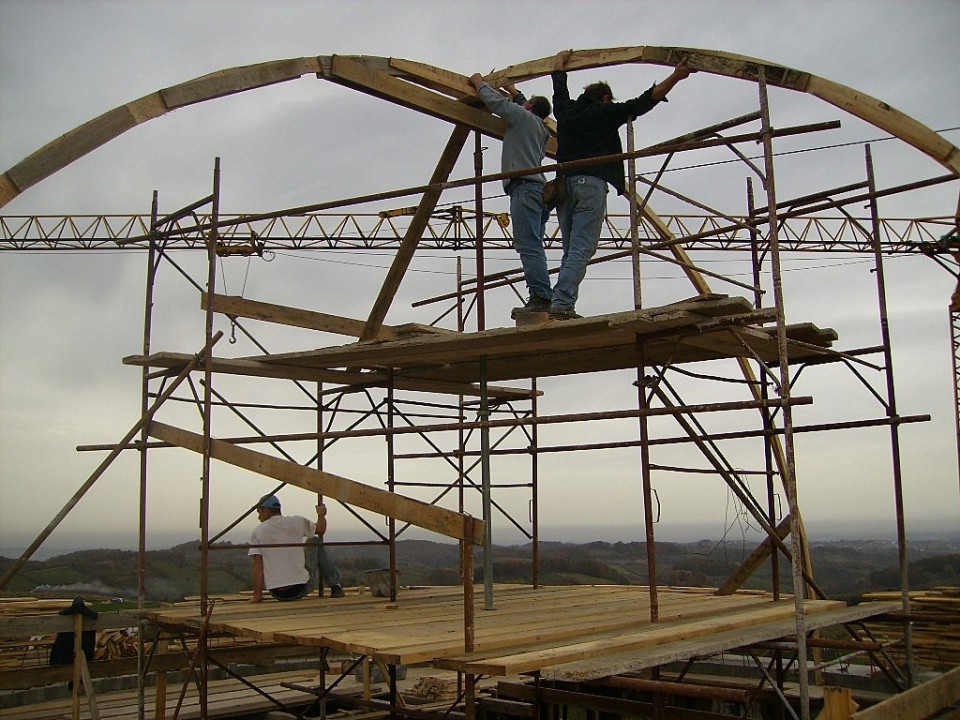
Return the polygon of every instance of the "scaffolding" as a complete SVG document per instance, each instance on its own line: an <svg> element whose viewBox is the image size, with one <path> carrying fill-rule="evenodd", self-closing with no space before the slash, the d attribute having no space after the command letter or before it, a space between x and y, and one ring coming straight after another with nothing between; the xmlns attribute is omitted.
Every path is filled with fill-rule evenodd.
<svg viewBox="0 0 960 720"><path fill-rule="evenodd" d="M207 584L209 553L220 549L219 540L247 516L214 528L211 461L223 461L279 481L273 492L291 483L341 503L389 553L389 603L399 599L397 539L414 524L458 540L461 549L462 655L435 659L458 671L464 687L451 708L473 719L480 708L476 686L486 659L477 646L473 546L483 546L483 611L497 609L492 554L494 522L505 521L531 541L531 587L540 588L540 460L550 454L637 448L647 557L647 620L654 628L662 619L656 549L657 500L652 473L695 472L719 477L766 537L714 594L731 596L769 562L772 599L780 602L785 580L794 611L790 629L726 647L744 647L788 715L810 718L810 685L821 665L809 609L827 598L814 579L797 491L795 436L802 433L887 426L894 490L906 662L900 668L862 625L863 611L830 616L851 635L846 648L867 653L900 691L914 685L899 426L930 419L898 413L888 325L883 260L888 252L936 252L930 239L950 218L909 221L892 242L876 198L955 180L956 173L894 188L877 189L868 146L863 182L784 201L776 193L773 138L827 130L831 123L774 130L769 119L766 65L756 70L759 112L611 159L663 158L664 169L675 153L755 141L763 145L763 168L743 160L764 190L760 208L749 182L746 214L733 217L680 196L709 213L693 230L679 215L666 222L646 202L662 185L631 176L631 216L626 231L611 217L600 262L644 258L675 265L693 286L694 296L658 307L643 307L636 273L636 307L625 312L536 327L486 328L486 297L523 281L519 272L487 273L483 258L510 244L487 236L505 231L506 224L484 208L483 185L529 172L483 174L481 132L497 135L484 118L475 134L474 177L452 182L449 176L472 131L460 115L428 185L255 215L221 216L219 158L215 164L211 194L162 217L156 192L148 227L132 217L118 225L99 219L75 227L77 240L93 250L103 242L147 252L142 353L124 362L142 368L141 418L116 445L84 447L111 454L2 580L1 588L121 452L140 451L140 604L145 600L148 458L155 449L179 445L201 456L199 631L196 660L200 713L206 718L209 655L206 628L215 604ZM262 256L279 246L330 247L350 221L347 214L332 235L307 231L330 209L420 195L412 214L385 210L347 242L397 252L366 322L218 293L218 267L226 258ZM882 341L877 346L837 350L835 332L808 323L788 324L783 296L781 254L811 244L871 252ZM426 234L444 248L472 252L477 265L467 277L458 257L456 290L420 301L417 306L442 305L432 324L385 325L398 285ZM795 423L792 410L813 400L798 391L802 371L842 365L878 401L877 417L807 425ZM542 380L559 374L633 372L634 407L607 411L541 415ZM204 336L195 355L154 350L157 272L166 264L175 269L201 298ZM384 492L330 472L324 458L342 443L370 437L385 445ZM271 352L247 325L246 319L352 336L357 343L281 353ZM622 673L625 687L651 693L661 713L665 696L701 689L683 678L704 647L678 652L687 667L670 681L660 679L665 655L626 665L653 671L643 680ZM554 445L542 443L540 428L607 421L636 421L635 437ZM561 692L571 677L608 678L623 659L611 650L609 663L557 671L554 662L534 660L533 698ZM299 402L276 404L232 396L221 379L230 375L292 384ZM746 283L694 263L689 249L749 250L752 278ZM50 226L38 218L16 223L3 219L13 247L50 245ZM312 429L278 432L262 427L255 414L263 411L308 412ZM234 359L216 355L218 314L257 352ZM687 401L683 383L732 384L750 399ZM731 440L758 440L763 468L746 471L725 456L723 444ZM498 483L490 465L494 458L527 457L529 480ZM197 432L157 421L157 412L178 402L193 407L201 428ZM657 463L653 453L672 446L694 447L708 468ZM401 461L442 463L448 480L406 480L397 469ZM180 248L206 250L205 279L195 280L171 255ZM725 432L711 431L707 416L754 412L754 426ZM452 187L475 187L474 205L437 212L441 193ZM726 358L737 363L736 378L689 371L684 365ZM420 717L397 699L396 664L386 663L391 714ZM529 493L530 517L524 522L500 498L513 489ZM338 76L353 88L364 84L360 60L341 58ZM827 222L816 213L839 209L843 219L824 237L809 238ZM731 284L751 297L719 295L710 287L710 279ZM865 200L870 206L866 224L844 208ZM779 640L766 667L753 648ZM756 121L759 128L730 138L719 134ZM789 667L795 672L796 698L784 692ZM681 432L671 436L655 423L667 417ZM754 473L765 481L762 497L747 482ZM322 672L318 698L335 697ZM376 527L362 511L385 517L386 530ZM878 372L884 381L874 388L864 370ZM454 233L429 229L438 216ZM436 436L456 438L453 449L444 449ZM570 172L576 165L550 165L546 171ZM585 683L574 692L598 702ZM782 490L788 512L776 507ZM396 100L378 84L375 94ZM410 437L427 447L411 451ZM479 501L481 521L469 514ZM393 238L376 240L386 227ZM454 329L439 326L452 316Z"/></svg>

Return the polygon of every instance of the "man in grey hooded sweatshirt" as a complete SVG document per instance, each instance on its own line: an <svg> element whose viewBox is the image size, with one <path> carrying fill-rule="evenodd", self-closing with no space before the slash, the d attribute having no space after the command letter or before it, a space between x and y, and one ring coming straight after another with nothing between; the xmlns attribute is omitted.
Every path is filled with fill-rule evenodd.
<svg viewBox="0 0 960 720"><path fill-rule="evenodd" d="M515 249L520 256L528 292L526 305L513 309L511 317L530 312L548 312L553 296L544 248L545 227L549 214L543 203L544 174L537 173L503 181L504 189L509 197ZM547 142L550 134L544 122L551 112L550 101L541 96L534 96L529 100L511 84L503 86L510 99L489 85L477 72L469 78L476 88L479 96L489 110L505 120L507 127L502 146L501 171L506 172L539 167L545 155Z"/></svg>

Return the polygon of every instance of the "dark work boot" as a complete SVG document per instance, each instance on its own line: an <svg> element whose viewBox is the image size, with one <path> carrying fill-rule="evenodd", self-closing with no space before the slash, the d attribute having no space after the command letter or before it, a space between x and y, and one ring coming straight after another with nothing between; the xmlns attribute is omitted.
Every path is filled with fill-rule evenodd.
<svg viewBox="0 0 960 720"><path fill-rule="evenodd" d="M513 308L511 312L511 319L516 319L518 315L530 313L541 313L548 312L551 305L551 301L532 294L525 304L520 307Z"/></svg>

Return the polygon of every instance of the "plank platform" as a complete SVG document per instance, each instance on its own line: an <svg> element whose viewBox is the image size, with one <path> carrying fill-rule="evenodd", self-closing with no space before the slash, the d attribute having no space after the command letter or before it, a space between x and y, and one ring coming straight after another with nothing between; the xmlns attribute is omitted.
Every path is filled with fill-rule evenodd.
<svg viewBox="0 0 960 720"><path fill-rule="evenodd" d="M644 339L648 364L685 363L736 357L759 357L768 362L777 362L777 348L775 328L759 326L758 314L770 321L770 311L757 313L746 298L715 295L660 307L529 326L496 328L478 332L431 335L380 341L365 341L305 351L249 357L243 361L305 373L338 368L360 368L377 373L391 368L398 379L472 384L480 381L480 357L486 358L487 378L493 382L631 368L636 366L635 339ZM807 323L788 326L787 337L805 344L790 346L788 354L791 362L827 356L825 352L837 338L835 331Z"/></svg>
<svg viewBox="0 0 960 720"><path fill-rule="evenodd" d="M794 604L791 598L774 601L768 593L749 591L720 597L702 589L659 590L659 623L649 622L649 591L643 586L555 586L536 588L503 584L495 587L495 609L485 610L482 591L475 600L475 651L464 653L462 589L458 587L403 589L396 604L382 598L350 594L341 599L310 598L295 602L252 604L248 602L223 603L214 607L209 629L263 641L282 642L369 656L372 660L399 665L431 664L438 668L495 676L511 675L582 661L616 657L654 647L662 648L698 638L707 639L722 634L725 649L793 634ZM821 614L833 624L891 610L893 603L860 604L851 616L843 601L806 600L805 611L812 619ZM203 620L195 603L146 612L149 619L165 626L198 630Z"/></svg>
<svg viewBox="0 0 960 720"><path fill-rule="evenodd" d="M216 372L255 376L363 385L384 385L390 372L397 388L430 392L477 395L481 374L480 357L487 359L486 379L495 382L632 368L636 366L635 339L644 339L648 364L686 363L738 357L758 358L771 363L777 362L777 345L772 310L756 311L746 298L713 295L655 308L519 327L501 327L473 333L443 332L400 334L385 340L368 340L308 350L229 359L215 358L212 365ZM837 337L836 331L805 323L787 326L788 347L789 362L833 359L828 351ZM189 357L181 354L161 353L124 358L124 364L165 368L181 367ZM490 395L508 398L529 396L528 390L493 386Z"/></svg>

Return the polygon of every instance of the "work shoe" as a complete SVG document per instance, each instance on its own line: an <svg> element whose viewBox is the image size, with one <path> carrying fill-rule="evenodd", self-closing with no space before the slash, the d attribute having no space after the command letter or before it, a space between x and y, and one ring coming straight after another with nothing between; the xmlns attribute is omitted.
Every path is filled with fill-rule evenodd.
<svg viewBox="0 0 960 720"><path fill-rule="evenodd" d="M513 308L511 312L511 319L516 319L518 315L530 313L539 313L548 312L551 305L551 301L535 295L531 295L524 306Z"/></svg>
<svg viewBox="0 0 960 720"><path fill-rule="evenodd" d="M330 598L338 598L346 596L341 585L335 585L330 587Z"/></svg>
<svg viewBox="0 0 960 720"><path fill-rule="evenodd" d="M573 308L565 308L551 307L549 310L549 318L552 320L557 320L562 321L583 318L578 314L577 314Z"/></svg>

